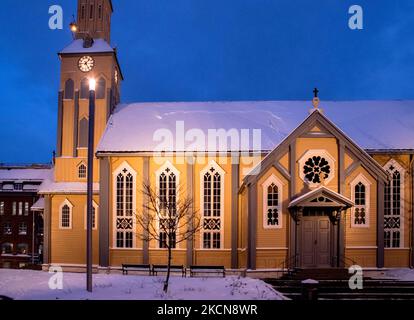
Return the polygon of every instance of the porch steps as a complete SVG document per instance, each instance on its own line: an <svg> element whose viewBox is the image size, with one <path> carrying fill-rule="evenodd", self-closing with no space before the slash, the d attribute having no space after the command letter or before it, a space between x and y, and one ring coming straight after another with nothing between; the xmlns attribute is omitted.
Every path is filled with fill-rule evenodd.
<svg viewBox="0 0 414 320"><path fill-rule="evenodd" d="M378 280L366 278L364 280L362 290L351 290L348 283L350 275L347 270L341 269L320 269L308 270L296 270L296 271L279 279L269 279L265 281L270 284L277 290L292 300L302 300L302 281L308 279L313 279L319 281L318 296L318 300L414 300L414 282L403 282L392 280Z"/></svg>

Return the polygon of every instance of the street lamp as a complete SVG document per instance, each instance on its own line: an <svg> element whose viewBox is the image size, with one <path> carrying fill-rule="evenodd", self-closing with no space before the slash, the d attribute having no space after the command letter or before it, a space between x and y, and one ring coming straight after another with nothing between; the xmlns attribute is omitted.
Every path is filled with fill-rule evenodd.
<svg viewBox="0 0 414 320"><path fill-rule="evenodd" d="M89 124L88 147L88 166L87 189L87 260L87 291L92 293L92 277L93 251L93 247L92 243L93 237L93 174L94 148L94 134L95 112L95 98L96 80L92 78L89 81Z"/></svg>

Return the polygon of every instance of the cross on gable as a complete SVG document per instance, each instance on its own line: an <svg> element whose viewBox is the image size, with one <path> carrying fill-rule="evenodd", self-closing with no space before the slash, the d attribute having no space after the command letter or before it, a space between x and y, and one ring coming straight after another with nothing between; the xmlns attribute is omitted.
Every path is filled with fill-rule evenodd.
<svg viewBox="0 0 414 320"><path fill-rule="evenodd" d="M171 171L168 167L165 171L168 173Z"/></svg>
<svg viewBox="0 0 414 320"><path fill-rule="evenodd" d="M313 92L314 93L314 97L317 98L318 98L318 95L320 91L316 88L315 88Z"/></svg>
<svg viewBox="0 0 414 320"><path fill-rule="evenodd" d="M215 168L212 167L210 170L213 174L215 172Z"/></svg>

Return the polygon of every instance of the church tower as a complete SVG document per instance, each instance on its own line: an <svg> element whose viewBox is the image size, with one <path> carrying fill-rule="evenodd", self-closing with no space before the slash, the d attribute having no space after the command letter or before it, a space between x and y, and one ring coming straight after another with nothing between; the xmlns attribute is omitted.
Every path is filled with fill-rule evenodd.
<svg viewBox="0 0 414 320"><path fill-rule="evenodd" d="M75 40L59 53L61 64L61 76L58 109L58 135L56 153L56 168L55 177L56 181L79 182L85 179L83 167L86 163L88 135L89 109L89 79L94 78L96 83L95 149L98 144L106 127L107 122L114 108L120 101L120 87L123 76L118 62L116 49L111 47L110 43L111 19L113 9L111 0L78 0L78 10L76 26L73 30ZM72 169L63 171L63 167Z"/></svg>
<svg viewBox="0 0 414 320"><path fill-rule="evenodd" d="M110 43L111 20L111 16L113 12L112 0L78 0L77 21L78 31L76 35L76 39L83 39L87 37L104 39L107 43Z"/></svg>

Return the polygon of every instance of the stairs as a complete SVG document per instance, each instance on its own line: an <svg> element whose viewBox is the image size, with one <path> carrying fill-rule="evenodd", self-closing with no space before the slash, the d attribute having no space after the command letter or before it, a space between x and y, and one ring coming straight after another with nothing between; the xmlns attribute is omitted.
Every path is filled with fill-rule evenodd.
<svg viewBox="0 0 414 320"><path fill-rule="evenodd" d="M364 279L362 290L351 290L349 287L349 280L350 276L347 269L299 269L286 275L279 279L269 279L265 281L287 297L293 300L302 300L303 285L301 281L311 279L319 281L317 292L318 300L414 300L414 282L401 282L393 280L378 280L367 278Z"/></svg>

